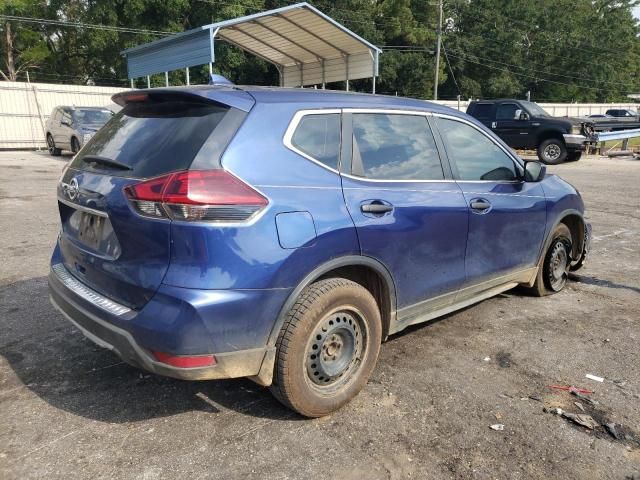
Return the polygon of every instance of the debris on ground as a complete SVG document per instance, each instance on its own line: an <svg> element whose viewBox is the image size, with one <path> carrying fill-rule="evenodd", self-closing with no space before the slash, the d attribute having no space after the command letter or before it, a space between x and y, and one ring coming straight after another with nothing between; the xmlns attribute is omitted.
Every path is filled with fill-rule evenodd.
<svg viewBox="0 0 640 480"><path fill-rule="evenodd" d="M585 377L592 380L602 383L604 380L604 378L591 374L586 374Z"/></svg>
<svg viewBox="0 0 640 480"><path fill-rule="evenodd" d="M579 425L583 426L592 430L600 426L600 424L593 419L590 415L582 414L578 414L567 412L560 408L546 408L542 409L547 413L552 413L563 417L570 420Z"/></svg>
<svg viewBox="0 0 640 480"><path fill-rule="evenodd" d="M494 414L494 415L496 419L497 420L501 420L502 418L502 417L501 413L498 412Z"/></svg>
<svg viewBox="0 0 640 480"><path fill-rule="evenodd" d="M617 440L621 440L622 436L620 435L616 429L616 424L614 423L605 423L604 427L607 431L613 438Z"/></svg>
<svg viewBox="0 0 640 480"><path fill-rule="evenodd" d="M530 394L529 399L536 401L541 402L543 401L542 397L541 397L537 395L531 395Z"/></svg>
<svg viewBox="0 0 640 480"><path fill-rule="evenodd" d="M548 389L549 388L553 389L573 392L577 392L583 394L591 394L595 393L591 390L580 388L574 386L564 385L559 385L555 384L553 385L549 385Z"/></svg>
<svg viewBox="0 0 640 480"><path fill-rule="evenodd" d="M574 405L580 410L584 413L585 412L585 408L584 407L581 403L576 401L575 403L574 401Z"/></svg>
<svg viewBox="0 0 640 480"><path fill-rule="evenodd" d="M502 424L494 424L489 426L491 427L490 428L496 431L503 431L504 429L504 425Z"/></svg>
<svg viewBox="0 0 640 480"><path fill-rule="evenodd" d="M594 406L598 405L598 402L576 390L569 390L571 394L572 394L578 398L591 405Z"/></svg>

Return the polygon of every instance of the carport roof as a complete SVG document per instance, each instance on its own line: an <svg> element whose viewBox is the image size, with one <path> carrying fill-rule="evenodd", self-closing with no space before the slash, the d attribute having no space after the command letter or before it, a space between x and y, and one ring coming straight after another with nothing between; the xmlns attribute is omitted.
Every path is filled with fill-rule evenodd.
<svg viewBox="0 0 640 480"><path fill-rule="evenodd" d="M304 2L264 12L207 25L128 49L123 52L128 61L129 79L166 71L214 62L214 41L217 37L275 65L280 72L282 85L290 86L338 81L376 76L380 49L357 35L308 3Z"/></svg>

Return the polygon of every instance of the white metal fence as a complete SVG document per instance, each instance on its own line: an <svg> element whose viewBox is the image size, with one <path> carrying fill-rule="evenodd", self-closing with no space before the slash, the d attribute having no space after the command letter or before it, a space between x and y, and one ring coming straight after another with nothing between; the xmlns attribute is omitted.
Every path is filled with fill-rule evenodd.
<svg viewBox="0 0 640 480"><path fill-rule="evenodd" d="M54 107L60 105L105 107L111 105L111 95L126 90L121 88L16 82L0 82L0 149L37 148L46 148L44 124ZM592 114L602 114L609 108L637 108L639 104L613 104L541 103L540 105L552 116L584 116ZM436 102L465 112L469 101L438 101Z"/></svg>
<svg viewBox="0 0 640 480"><path fill-rule="evenodd" d="M46 147L44 125L53 108L59 105L80 106L97 106L102 107L112 105L111 96L125 89L120 88L34 83L18 82L0 82L0 149L42 148Z"/></svg>

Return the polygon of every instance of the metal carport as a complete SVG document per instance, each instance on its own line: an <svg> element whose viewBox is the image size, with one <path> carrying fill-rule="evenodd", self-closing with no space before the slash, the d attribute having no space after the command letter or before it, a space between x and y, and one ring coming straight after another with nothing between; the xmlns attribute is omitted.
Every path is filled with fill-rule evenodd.
<svg viewBox="0 0 640 480"><path fill-rule="evenodd" d="M188 67L209 64L211 71L215 58L214 48L216 39L223 40L271 63L279 70L280 86L298 87L344 81L349 90L349 80L372 78L374 94L380 49L360 37L306 2L207 25L126 50L122 53L127 57L128 77L133 79L165 72L165 79L168 84L167 71L187 68L187 82L189 82Z"/></svg>

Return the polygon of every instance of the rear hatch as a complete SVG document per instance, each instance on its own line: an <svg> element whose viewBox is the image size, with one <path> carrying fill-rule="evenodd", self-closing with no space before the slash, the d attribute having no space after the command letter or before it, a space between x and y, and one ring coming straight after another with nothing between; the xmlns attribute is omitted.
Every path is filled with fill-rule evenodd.
<svg viewBox="0 0 640 480"><path fill-rule="evenodd" d="M217 93L213 90L197 90L193 93L168 89L148 92L135 91L115 96L113 100L125 106L87 144L72 161L64 173L58 186L58 202L62 226L59 242L62 261L71 274L93 289L114 300L135 309L140 308L152 297L162 281L170 261L171 229L169 219L141 215L135 211L124 189L148 179L187 169L197 164L198 168L213 169L219 167L220 156L242 122L253 102L249 95L240 91Z"/></svg>

